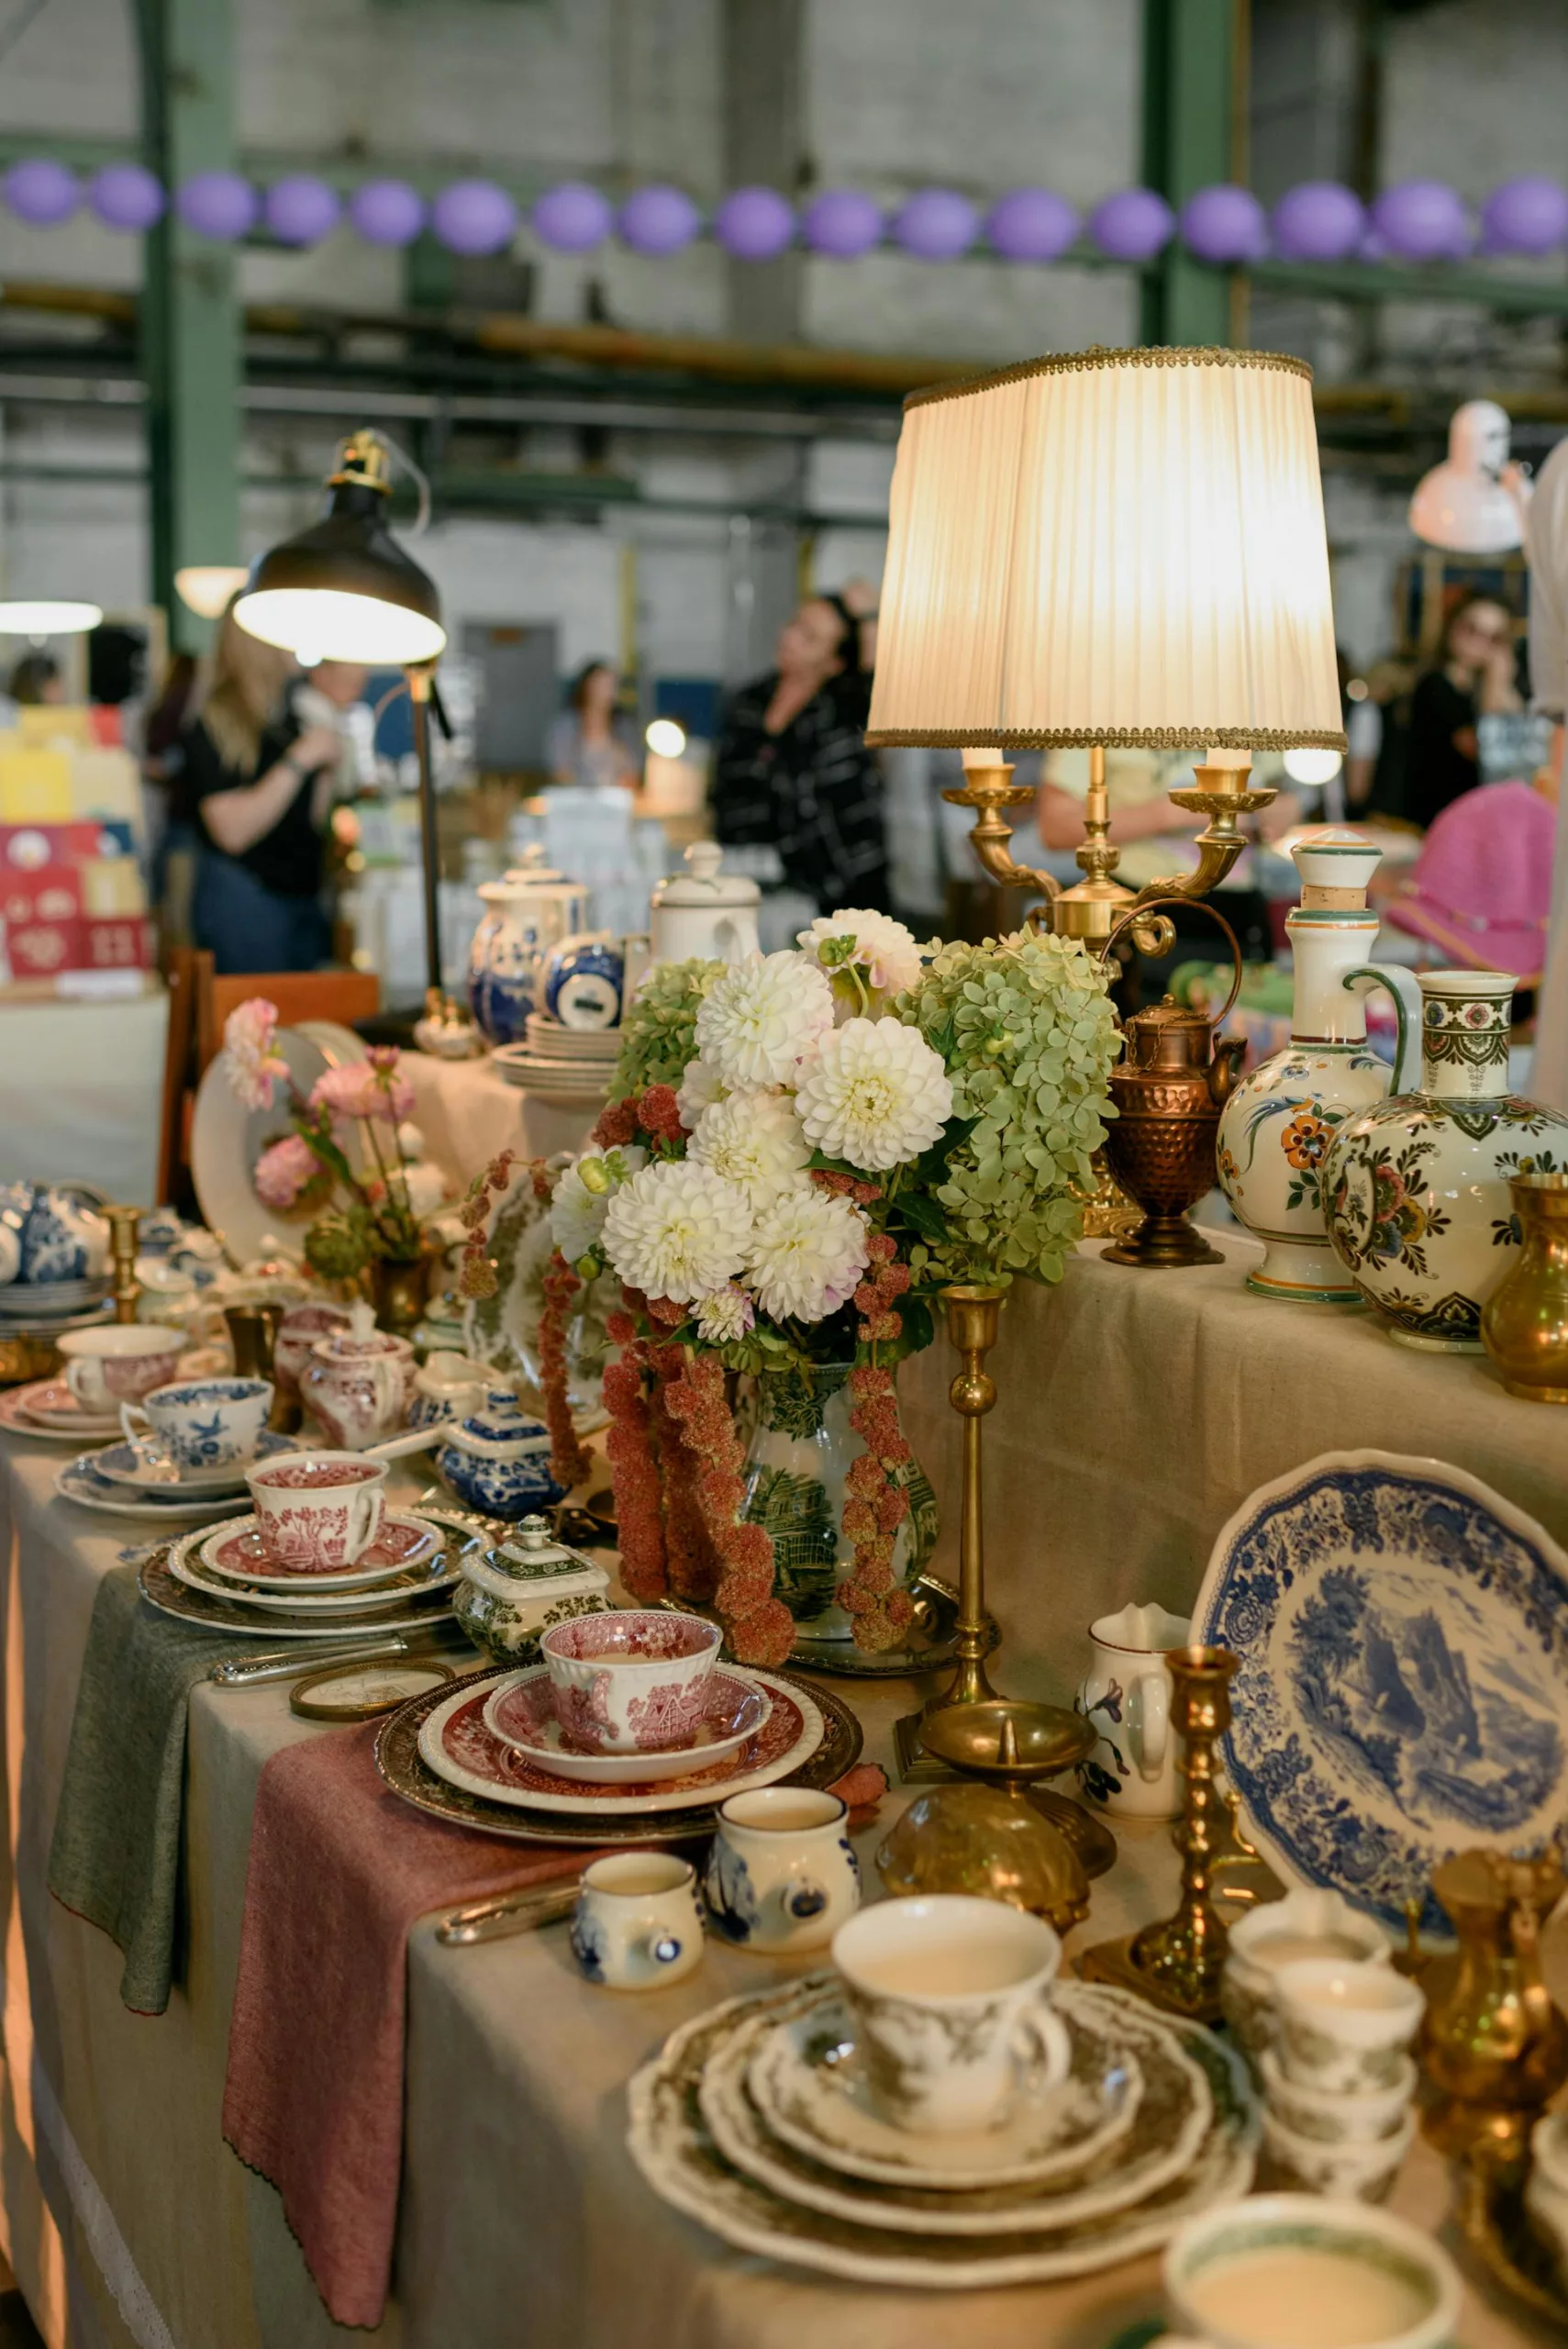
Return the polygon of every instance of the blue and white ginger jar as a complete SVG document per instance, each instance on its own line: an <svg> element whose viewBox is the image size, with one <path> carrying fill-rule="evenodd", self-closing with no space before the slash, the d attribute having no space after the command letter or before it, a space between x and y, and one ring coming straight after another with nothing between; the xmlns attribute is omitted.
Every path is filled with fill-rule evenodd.
<svg viewBox="0 0 1568 2349"><path fill-rule="evenodd" d="M501 1386L487 1391L483 1405L455 1425L435 1456L437 1470L460 1500L478 1514L516 1521L548 1508L564 1497L566 1488L556 1482L550 1465L550 1440L543 1423L523 1413L515 1393Z"/></svg>

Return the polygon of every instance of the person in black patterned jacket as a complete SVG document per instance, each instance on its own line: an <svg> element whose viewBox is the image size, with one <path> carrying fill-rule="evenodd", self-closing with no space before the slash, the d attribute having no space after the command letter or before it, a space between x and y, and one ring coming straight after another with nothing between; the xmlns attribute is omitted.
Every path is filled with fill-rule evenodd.
<svg viewBox="0 0 1568 2349"><path fill-rule="evenodd" d="M821 913L847 905L890 911L889 874L883 777L862 737L869 708L870 677L862 662L863 622L839 596L806 599L779 635L776 670L737 690L725 707L716 752L713 792L716 835L722 843L773 846L778 852L785 885L814 898Z"/></svg>

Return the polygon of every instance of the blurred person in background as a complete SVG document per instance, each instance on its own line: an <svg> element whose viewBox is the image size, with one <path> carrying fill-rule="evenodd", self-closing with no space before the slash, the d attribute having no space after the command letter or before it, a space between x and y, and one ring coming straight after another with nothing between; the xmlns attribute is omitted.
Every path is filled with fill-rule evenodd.
<svg viewBox="0 0 1568 2349"><path fill-rule="evenodd" d="M715 756L713 803L716 836L722 843L776 850L784 885L809 898L822 913L842 907L891 910L889 863L882 774L863 739L871 690L864 644L874 617L835 593L807 597L780 632L773 670L736 691L724 708Z"/></svg>
<svg viewBox="0 0 1568 2349"><path fill-rule="evenodd" d="M627 725L617 710L621 684L616 668L597 659L583 666L569 689L567 708L551 727L549 743L549 763L556 784L593 787L634 788L638 779L638 761Z"/></svg>
<svg viewBox="0 0 1568 2349"><path fill-rule="evenodd" d="M1411 698L1416 676L1409 664L1387 655L1372 663L1364 674L1362 697L1351 701L1346 722L1349 745L1345 772L1347 810L1351 814L1382 815L1397 820L1404 818Z"/></svg>
<svg viewBox="0 0 1568 2349"><path fill-rule="evenodd" d="M323 830L343 744L335 726L301 724L288 705L288 688L296 673L293 656L250 635L234 620L232 601L218 625L210 685L199 716L185 735L181 792L199 830L199 850L191 918L195 944L213 952L219 974L313 970L328 957L331 934L322 902Z"/></svg>
<svg viewBox="0 0 1568 2349"><path fill-rule="evenodd" d="M1412 697L1404 814L1424 829L1447 807L1483 780L1476 723L1483 713L1518 714L1524 707L1517 679L1518 662L1512 618L1502 604L1483 593L1462 596L1445 620L1437 663L1418 680Z"/></svg>
<svg viewBox="0 0 1568 2349"><path fill-rule="evenodd" d="M20 657L11 671L7 688L10 699L20 707L60 706L65 702L65 684L60 665L51 654L42 650L34 650Z"/></svg>

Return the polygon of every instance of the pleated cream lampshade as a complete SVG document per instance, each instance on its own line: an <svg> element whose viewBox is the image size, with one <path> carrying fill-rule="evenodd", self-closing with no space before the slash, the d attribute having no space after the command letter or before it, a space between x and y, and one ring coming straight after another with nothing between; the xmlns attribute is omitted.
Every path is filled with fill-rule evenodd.
<svg viewBox="0 0 1568 2349"><path fill-rule="evenodd" d="M1244 351L1097 350L1035 361L973 382L915 394L907 400L894 478L868 740L873 744L1345 749L1335 654L1329 566L1308 367L1293 358Z"/></svg>

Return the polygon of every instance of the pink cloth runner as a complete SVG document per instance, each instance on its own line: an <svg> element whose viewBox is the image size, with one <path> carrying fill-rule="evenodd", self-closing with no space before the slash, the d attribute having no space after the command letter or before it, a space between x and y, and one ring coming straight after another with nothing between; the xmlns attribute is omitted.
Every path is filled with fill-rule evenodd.
<svg viewBox="0 0 1568 2349"><path fill-rule="evenodd" d="M306 1739L272 1755L261 1775L252 1828L223 2114L224 2136L243 2160L272 2182L328 2310L338 2324L375 2327L383 2317L390 2275L402 2157L407 1932L420 1915L577 1871L596 1854L578 1848L515 1845L422 1815L390 1792L374 1767L375 1723ZM880 1767L861 1764L835 1787L859 1820L887 1788Z"/></svg>

